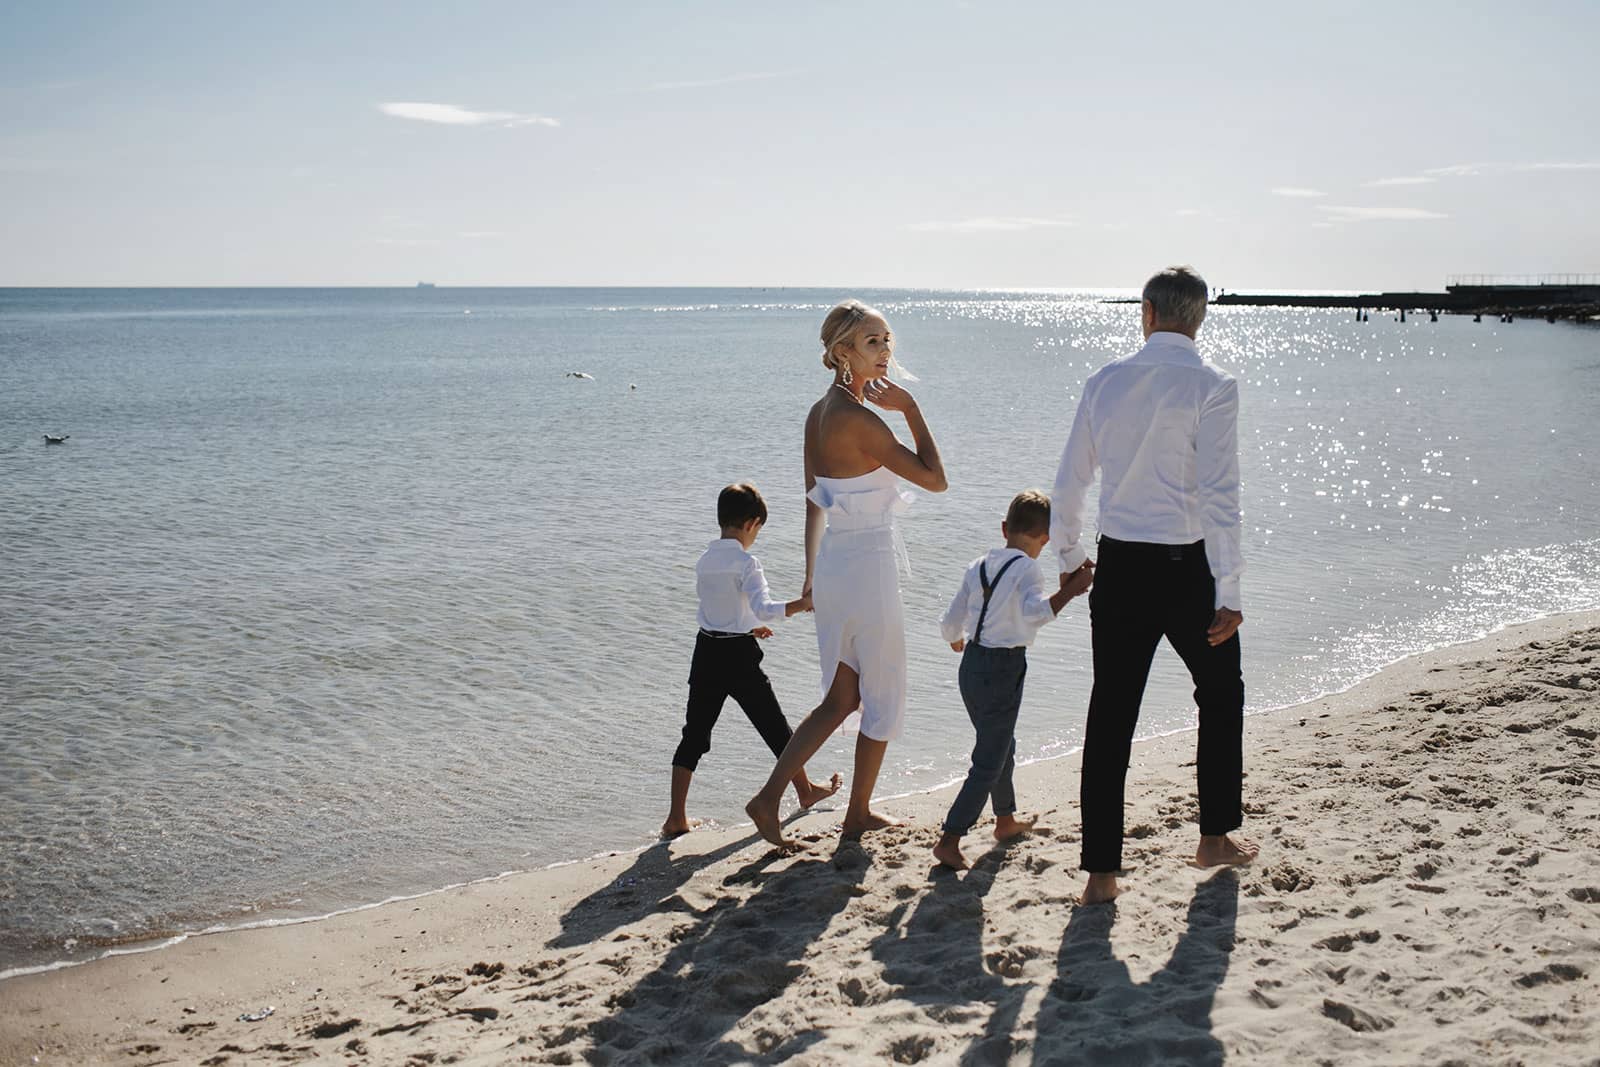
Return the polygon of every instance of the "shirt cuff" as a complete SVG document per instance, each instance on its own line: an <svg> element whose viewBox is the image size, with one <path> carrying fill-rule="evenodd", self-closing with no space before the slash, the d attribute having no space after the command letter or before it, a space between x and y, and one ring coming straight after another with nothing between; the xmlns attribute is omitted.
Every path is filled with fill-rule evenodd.
<svg viewBox="0 0 1600 1067"><path fill-rule="evenodd" d="M1080 542L1069 547L1062 548L1059 553L1061 569L1065 574L1078 570L1088 558L1087 553Z"/></svg>
<svg viewBox="0 0 1600 1067"><path fill-rule="evenodd" d="M1235 611L1242 611L1240 591L1240 578L1234 577L1216 581L1215 594L1215 607L1219 609L1225 607Z"/></svg>

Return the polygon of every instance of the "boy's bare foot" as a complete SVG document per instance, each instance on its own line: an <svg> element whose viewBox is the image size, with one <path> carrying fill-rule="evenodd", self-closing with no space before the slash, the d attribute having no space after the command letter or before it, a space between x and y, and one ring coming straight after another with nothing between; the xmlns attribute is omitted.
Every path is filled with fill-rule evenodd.
<svg viewBox="0 0 1600 1067"><path fill-rule="evenodd" d="M961 870L968 869L969 865L960 851L960 838L954 834L944 833L931 852L940 865L953 870Z"/></svg>
<svg viewBox="0 0 1600 1067"><path fill-rule="evenodd" d="M859 819L853 819L847 816L842 825L842 835L846 838L858 838L864 833L889 827L901 825L900 820L869 811L865 816Z"/></svg>
<svg viewBox="0 0 1600 1067"><path fill-rule="evenodd" d="M1024 819L1020 819L1013 815L997 816L993 835L997 841L1005 841L1028 832L1032 830L1038 819L1037 815L1030 816Z"/></svg>
<svg viewBox="0 0 1600 1067"><path fill-rule="evenodd" d="M783 836L776 805L769 806L763 802L759 795L748 802L745 808L746 813L751 819L757 831L765 840L779 847L788 847L788 842Z"/></svg>
<svg viewBox="0 0 1600 1067"><path fill-rule="evenodd" d="M1120 892L1115 873L1091 873L1084 891L1079 900L1080 905L1092 905L1112 901Z"/></svg>
<svg viewBox="0 0 1600 1067"><path fill-rule="evenodd" d="M1203 868L1226 865L1248 865L1258 856L1260 845L1242 838L1236 842L1227 835L1202 835L1193 865Z"/></svg>
<svg viewBox="0 0 1600 1067"><path fill-rule="evenodd" d="M808 809L820 801L835 794L841 788L843 776L839 773L834 773L826 786L807 780L801 785L796 786L797 795L802 809Z"/></svg>
<svg viewBox="0 0 1600 1067"><path fill-rule="evenodd" d="M661 837L666 838L673 838L684 835L702 824L702 820L676 817L669 817L663 825L661 831Z"/></svg>

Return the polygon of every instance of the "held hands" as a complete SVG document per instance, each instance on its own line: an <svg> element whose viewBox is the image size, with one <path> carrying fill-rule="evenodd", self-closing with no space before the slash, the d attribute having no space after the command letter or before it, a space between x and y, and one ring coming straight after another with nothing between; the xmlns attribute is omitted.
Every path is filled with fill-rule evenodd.
<svg viewBox="0 0 1600 1067"><path fill-rule="evenodd" d="M809 613L814 610L813 599L811 591L806 588L797 601L796 613Z"/></svg>
<svg viewBox="0 0 1600 1067"><path fill-rule="evenodd" d="M886 410L903 412L916 408L916 401L909 392L885 378L871 380L866 383L863 393L866 400Z"/></svg>
<svg viewBox="0 0 1600 1067"><path fill-rule="evenodd" d="M1072 572L1063 571L1060 576L1060 590L1066 592L1068 601L1086 592L1092 584L1095 564L1091 559L1086 561Z"/></svg>
<svg viewBox="0 0 1600 1067"><path fill-rule="evenodd" d="M762 626L754 628L751 632L754 637L764 640L773 637L774 631L769 627Z"/></svg>
<svg viewBox="0 0 1600 1067"><path fill-rule="evenodd" d="M1244 620L1243 613L1223 606L1217 609L1207 632L1207 638L1210 645L1215 646L1222 644L1234 636Z"/></svg>
<svg viewBox="0 0 1600 1067"><path fill-rule="evenodd" d="M958 652L963 652L965 647L965 638L962 638L950 643L951 651Z"/></svg>

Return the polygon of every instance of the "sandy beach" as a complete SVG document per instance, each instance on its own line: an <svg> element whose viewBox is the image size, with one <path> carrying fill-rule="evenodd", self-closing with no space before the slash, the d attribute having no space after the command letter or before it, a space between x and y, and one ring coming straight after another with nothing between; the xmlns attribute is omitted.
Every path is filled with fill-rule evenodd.
<svg viewBox="0 0 1600 1067"><path fill-rule="evenodd" d="M1024 767L1017 784L1024 810L1043 813L1037 833L986 850L988 818L966 842L973 870L935 870L928 854L951 790L885 803L907 825L843 844L836 834L842 803L789 820L805 850L785 856L741 828L701 830L669 843L296 926L198 936L173 947L0 982L0 1064L238 1064L323 1059L385 1063L861 1062L942 1063L1600 1063L1600 758L1600 612L1544 620L1398 663L1347 693L1246 721L1246 834L1264 846L1257 865L1238 871L1196 871L1191 733L1138 745L1130 778L1127 892L1115 905L1077 908L1077 756ZM1024 703L1023 717L1084 713Z"/></svg>

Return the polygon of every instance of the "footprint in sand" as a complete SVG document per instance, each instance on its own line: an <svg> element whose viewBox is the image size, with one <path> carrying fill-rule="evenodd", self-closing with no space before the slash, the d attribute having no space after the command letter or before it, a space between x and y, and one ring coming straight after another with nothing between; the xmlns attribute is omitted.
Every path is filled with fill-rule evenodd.
<svg viewBox="0 0 1600 1067"><path fill-rule="evenodd" d="M1385 1017L1326 997L1323 1002L1323 1014L1357 1032L1368 1032L1384 1030L1393 1027L1394 1021Z"/></svg>
<svg viewBox="0 0 1600 1067"><path fill-rule="evenodd" d="M1526 988L1531 988L1553 982L1564 982L1576 980L1586 976L1586 972L1579 968L1569 964L1555 963L1547 966L1541 970L1527 974L1515 980L1516 985Z"/></svg>
<svg viewBox="0 0 1600 1067"><path fill-rule="evenodd" d="M1341 953L1350 951L1357 941L1370 944L1381 940L1381 932L1374 930L1368 930L1350 934L1337 934L1313 943L1313 947Z"/></svg>
<svg viewBox="0 0 1600 1067"><path fill-rule="evenodd" d="M896 1063L909 1064L919 1063L928 1057L935 1047L934 1039L924 1035L901 1038L889 1046L885 1051L886 1057Z"/></svg>

